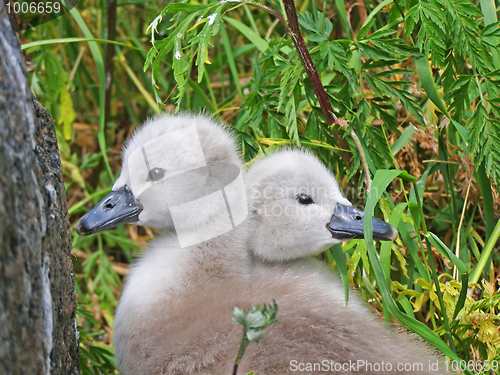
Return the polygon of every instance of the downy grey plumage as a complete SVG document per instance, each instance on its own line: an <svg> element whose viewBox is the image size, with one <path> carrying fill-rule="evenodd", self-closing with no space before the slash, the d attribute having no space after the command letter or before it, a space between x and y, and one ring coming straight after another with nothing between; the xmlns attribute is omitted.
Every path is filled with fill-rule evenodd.
<svg viewBox="0 0 500 375"><path fill-rule="evenodd" d="M158 374L231 374L241 337L241 328L230 321L234 307L247 308L274 298L279 305L278 322L267 328L265 338L259 343L250 345L239 369L241 375L253 370L258 374L312 373L361 374L432 374L445 372L440 358L413 336L398 334L370 313L355 295L351 296L349 305L345 307L343 289L335 276L320 262L305 257L322 251L344 239L346 234L359 238L359 228L349 233L332 218L342 218L342 208L351 215L350 203L341 195L335 180L317 158L305 152L289 150L275 153L256 162L248 173L249 217L230 231L192 246L182 247L173 229L195 230L220 213L221 204L192 204L193 210L174 223L168 204L200 188L195 184L202 180L210 187L219 187L212 172L183 180L183 188L167 193L150 182L151 176L176 171L178 160L187 160L193 140L180 136L168 147L161 147L161 142L142 150L145 159L153 160L151 153L155 153L157 162L166 167L151 173L155 167L146 161L146 170L137 170L128 166L130 155L153 140L180 129L195 126L207 166L225 162L242 167L234 140L214 121L202 116L180 115L165 115L151 121L134 134L124 151L123 171L113 188L116 194L106 198L78 224L79 231L86 234L131 221L161 229L165 232L151 242L128 276L116 314L114 339L118 364L123 375ZM380 238L395 238L394 228L381 225ZM423 366L416 371L397 370L397 365ZM148 183L147 189L131 188L141 179ZM429 364L440 363L439 372L431 372ZM123 215L117 211L123 201L127 207Z"/></svg>

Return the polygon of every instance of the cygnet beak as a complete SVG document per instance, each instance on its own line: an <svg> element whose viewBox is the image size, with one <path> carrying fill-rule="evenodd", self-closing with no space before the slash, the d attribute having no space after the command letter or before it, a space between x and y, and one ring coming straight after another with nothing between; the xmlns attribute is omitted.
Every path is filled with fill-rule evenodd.
<svg viewBox="0 0 500 375"><path fill-rule="evenodd" d="M125 185L109 194L93 209L85 215L77 222L76 227L77 232L81 235L88 235L103 231L123 224L137 222L142 208L134 197L132 192L129 187Z"/></svg>
<svg viewBox="0 0 500 375"><path fill-rule="evenodd" d="M339 240L360 239L364 238L363 224L365 213L362 211L352 206L348 206L337 204L330 221L331 222L325 225L332 235L332 237ZM391 225L379 219L372 217L373 240L389 241L393 241L397 238L398 234L397 230Z"/></svg>

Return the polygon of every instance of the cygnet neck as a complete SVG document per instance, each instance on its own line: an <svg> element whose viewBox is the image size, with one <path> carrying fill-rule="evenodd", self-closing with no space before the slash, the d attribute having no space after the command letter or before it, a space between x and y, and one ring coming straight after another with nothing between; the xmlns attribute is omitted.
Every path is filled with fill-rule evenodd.
<svg viewBox="0 0 500 375"><path fill-rule="evenodd" d="M188 286L202 285L223 279L234 278L241 280L247 277L250 273L250 257L246 249L250 232L250 221L246 220L231 230L219 236L195 245L181 248L175 232L171 230L166 230L151 243L144 255L145 261L151 254L156 258L161 258L161 263L168 264L170 269L175 270L176 275L173 279L172 284ZM180 284L178 279L183 280Z"/></svg>

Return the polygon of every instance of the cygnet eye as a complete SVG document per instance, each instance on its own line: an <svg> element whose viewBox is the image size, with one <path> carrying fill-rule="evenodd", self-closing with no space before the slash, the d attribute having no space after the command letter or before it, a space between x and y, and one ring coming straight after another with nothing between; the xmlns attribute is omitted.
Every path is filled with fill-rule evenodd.
<svg viewBox="0 0 500 375"><path fill-rule="evenodd" d="M308 205L314 203L314 202L311 197L305 194L301 194L297 196L297 200L299 204Z"/></svg>
<svg viewBox="0 0 500 375"><path fill-rule="evenodd" d="M148 173L148 181L158 181L162 180L165 176L166 173L164 169L160 168L152 168Z"/></svg>

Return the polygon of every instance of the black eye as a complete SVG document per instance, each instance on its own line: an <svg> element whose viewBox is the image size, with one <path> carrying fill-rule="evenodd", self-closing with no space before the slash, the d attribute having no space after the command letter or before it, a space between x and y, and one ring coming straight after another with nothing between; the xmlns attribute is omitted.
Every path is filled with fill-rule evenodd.
<svg viewBox="0 0 500 375"><path fill-rule="evenodd" d="M308 205L314 203L314 202L312 199L312 198L305 194L301 194L297 196L297 199L298 203L305 205Z"/></svg>
<svg viewBox="0 0 500 375"><path fill-rule="evenodd" d="M148 181L159 181L165 177L165 170L161 168L152 168L148 173Z"/></svg>

